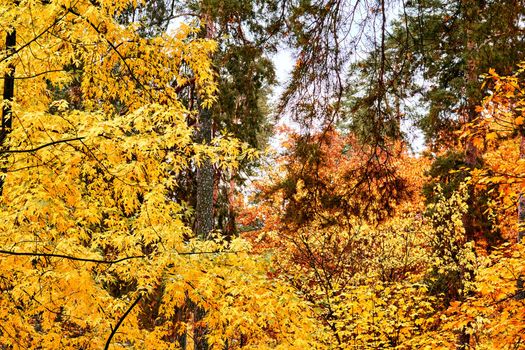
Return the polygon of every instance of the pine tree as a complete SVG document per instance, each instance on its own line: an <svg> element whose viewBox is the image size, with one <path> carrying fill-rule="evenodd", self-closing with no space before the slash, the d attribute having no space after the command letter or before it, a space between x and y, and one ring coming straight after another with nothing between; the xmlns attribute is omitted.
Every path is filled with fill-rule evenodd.
<svg viewBox="0 0 525 350"><path fill-rule="evenodd" d="M381 108L387 120L398 119L395 115L404 110L416 118L431 145L437 146L440 141L450 142L450 130L456 130L462 123L471 122L476 116L475 107L483 94L480 75L488 72L491 67L504 74L509 74L525 53L525 42L521 20L525 14L525 9L520 1L512 0L458 0L454 1L424 0L415 2L407 2L400 16L393 24L384 47L371 51L365 60L356 65L354 73L373 82L364 94L354 93L355 97L361 99L359 106L365 116L370 114L374 107L389 102L392 108ZM475 164L478 151L471 145L466 145L466 162ZM385 65L382 69L378 57L380 50L385 50ZM415 103L424 106L414 110L409 107ZM362 125L366 120L360 121L357 113L355 123Z"/></svg>

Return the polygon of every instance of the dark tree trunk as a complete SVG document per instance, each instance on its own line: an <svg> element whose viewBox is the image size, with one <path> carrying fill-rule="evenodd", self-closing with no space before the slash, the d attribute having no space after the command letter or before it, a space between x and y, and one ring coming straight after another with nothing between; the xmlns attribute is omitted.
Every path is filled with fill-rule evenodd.
<svg viewBox="0 0 525 350"><path fill-rule="evenodd" d="M4 104L2 110L2 117L0 135L0 152L5 149L5 140L12 127L12 103L14 95L14 83L15 67L13 63L10 63L7 71L4 76L4 81L3 98ZM6 34L6 55L7 57L13 54L16 44L16 30L14 29ZM2 173L0 179L0 195L1 195L7 171L4 165L2 165L1 170Z"/></svg>
<svg viewBox="0 0 525 350"><path fill-rule="evenodd" d="M197 170L196 179L196 197L195 220L195 232L200 239L207 239L211 230L213 230L213 225L214 221L213 214L213 201L214 179L214 172L213 165L209 159L204 159ZM199 118L199 126L197 138L197 142L202 143L209 143L212 137L211 133L212 121L212 116L210 110L204 108L200 111Z"/></svg>
<svg viewBox="0 0 525 350"><path fill-rule="evenodd" d="M3 100L10 103L4 104L2 112L2 120L1 139L2 143L12 127L12 115L11 102L13 101L14 93L14 82L15 66L11 63L4 77L4 81ZM15 49L16 43L16 30L12 30L11 32L6 34L6 56L10 56Z"/></svg>
<svg viewBox="0 0 525 350"><path fill-rule="evenodd" d="M465 66L466 88L465 93L467 97L466 105L463 110L463 123L470 123L476 118L476 107L478 100L474 91L479 90L478 75L478 63L475 58L476 52L476 44L474 38L474 31L472 27L479 12L479 7L476 0L463 0L462 5L464 9L466 42L465 50L466 58ZM480 153L477 147L471 139L468 139L465 148L465 160L467 164L474 167L479 161L479 155Z"/></svg>
<svg viewBox="0 0 525 350"><path fill-rule="evenodd" d="M475 58L476 50L476 45L474 37L474 31L472 27L479 11L478 1L474 0L462 0L462 4L466 28L465 29L465 51L466 59L464 72L466 80L465 94L467 97L467 102L462 111L464 124L472 122L476 117L476 107L478 100L474 92L478 88L478 63ZM465 148L465 161L469 166L474 167L480 163L480 151L474 143L472 139L468 139ZM457 350L466 350L470 348L470 342L471 338L465 326L461 331L459 335ZM467 214L463 220L466 232L471 232L475 230L474 225L475 219L472 214ZM469 188L469 199L474 197L473 188ZM476 203L469 203L469 206L476 206Z"/></svg>
<svg viewBox="0 0 525 350"><path fill-rule="evenodd" d="M463 328L459 337L459 343L457 347L457 350L466 350L470 348L469 343L470 345L470 335L465 328Z"/></svg>
<svg viewBox="0 0 525 350"><path fill-rule="evenodd" d="M197 187L196 192L195 227L195 232L199 238L204 240L209 238L210 233L213 229L214 220L213 211L214 173L213 165L209 159L204 159L197 170L196 183ZM205 315L205 310L195 304L194 311L194 320L199 326L194 333L194 350L208 350L206 335L206 327L200 323ZM200 112L199 117L199 127L197 137L197 142L202 143L209 143L212 138L212 115L209 109L202 108Z"/></svg>
<svg viewBox="0 0 525 350"><path fill-rule="evenodd" d="M202 239L207 239L214 227L213 204L214 176L214 172L213 165L209 159L204 159L197 170L196 179L196 187L195 230L196 235ZM210 108L200 107L201 98L198 98L200 111L199 116L197 134L197 142L209 144L212 138L213 118ZM205 35L205 39L214 39L214 25L210 17L205 13L201 16L206 24Z"/></svg>
<svg viewBox="0 0 525 350"><path fill-rule="evenodd" d="M201 164L197 170L196 179L196 186L195 233L199 238L204 240L209 238L210 233L214 227L214 172L213 165L210 159L203 159ZM210 109L200 106L201 98L199 98L199 116L197 134L197 142L204 144L208 144L212 141L213 123L213 116ZM207 327L201 322L207 311L196 304L194 311L194 321L197 326L194 331L194 350L208 350L208 345L206 337L207 331ZM204 14L203 17L205 20L206 26L205 35L206 39L214 39L214 25L208 15Z"/></svg>
<svg viewBox="0 0 525 350"><path fill-rule="evenodd" d="M518 234L517 239L518 243L524 243L525 231L525 193L521 193L519 197L518 204ZM521 132L520 144L519 155L520 159L525 159L525 131Z"/></svg>

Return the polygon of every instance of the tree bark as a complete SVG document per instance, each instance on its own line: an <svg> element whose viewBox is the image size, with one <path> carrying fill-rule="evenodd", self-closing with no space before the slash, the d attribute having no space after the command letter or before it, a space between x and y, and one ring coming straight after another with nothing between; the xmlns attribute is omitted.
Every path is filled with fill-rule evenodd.
<svg viewBox="0 0 525 350"><path fill-rule="evenodd" d="M207 239L210 233L213 229L214 218L213 217L213 202L214 176L213 165L209 159L204 159L197 170L196 179L197 188L196 193L195 224L195 232L198 237L202 239ZM197 138L197 142L209 144L212 138L211 132L212 122L212 116L210 110L204 108L200 111L199 118L199 126Z"/></svg>
<svg viewBox="0 0 525 350"><path fill-rule="evenodd" d="M478 81L478 63L475 58L476 45L474 37L474 33L472 26L475 22L479 10L477 2L474 0L463 0L462 5L464 13L466 41L466 48L465 52L466 56L465 69L466 85L465 83L466 89L465 93L467 98L467 103L463 111L464 123L470 123L476 118L476 110L475 108L478 100L473 92L479 90ZM479 155L480 153L477 147L470 138L468 139L465 148L465 162L471 166L475 166L479 161Z"/></svg>
<svg viewBox="0 0 525 350"><path fill-rule="evenodd" d="M214 172L213 165L210 159L204 159L197 170L196 179L196 186L195 231L197 237L204 240L209 238L210 234L214 227ZM210 109L200 106L201 98L198 98L200 108L197 133L197 142L205 144L209 144L212 140L213 126L213 117ZM207 327L201 323L206 314L206 310L197 305L194 307L194 324L198 326L194 330L194 350L208 350L208 345L206 337L207 331ZM214 39L214 25L211 19L207 14L203 14L204 24L206 22L205 39Z"/></svg>
<svg viewBox="0 0 525 350"><path fill-rule="evenodd" d="M469 349L470 339L470 334L467 333L466 327L465 326L462 330L460 335L459 336L459 342L457 348L457 350L465 350Z"/></svg>
<svg viewBox="0 0 525 350"><path fill-rule="evenodd" d="M466 59L465 66L465 76L466 80L465 85L466 105L462 110L464 124L472 122L476 116L476 105L478 101L473 91L478 88L478 63L475 58L476 44L474 40L474 32L472 26L475 22L475 18L479 10L478 5L476 0L462 0L462 5L464 13L466 43L465 48ZM465 147L465 163L472 167L478 165L480 158L480 151L471 138L468 138ZM457 350L465 350L470 348L470 342L471 338L466 326L461 329L459 336ZM471 214L467 214L463 220L466 231L472 230L474 219ZM469 188L469 198L473 198L473 189Z"/></svg>
<svg viewBox="0 0 525 350"><path fill-rule="evenodd" d="M2 112L2 120L1 139L2 143L12 127L12 109L11 104L13 100L14 94L14 81L15 67L13 63L10 63L7 71L4 76L4 80L3 101L4 101ZM6 56L8 56L15 50L16 42L16 30L13 29L10 33L7 33L6 38ZM4 103L7 101L9 103Z"/></svg>
<svg viewBox="0 0 525 350"><path fill-rule="evenodd" d="M213 165L209 159L204 159L197 170L196 179L196 186L197 184L196 195L195 222L195 232L198 237L202 239L207 239L214 226L213 204L214 178L214 172ZM197 142L208 144L212 141L212 137L213 118L210 108L200 107L201 98L198 98L200 111L199 115L197 135ZM202 16L205 24L205 39L213 39L214 35L214 25L210 17L205 12Z"/></svg>
<svg viewBox="0 0 525 350"><path fill-rule="evenodd" d="M5 150L5 140L12 127L12 103L14 96L14 85L15 65L11 61L8 66L8 69L4 76L3 101L2 115L0 135L0 150ZM10 55L14 52L16 44L16 30L12 28L12 31L6 34L6 56ZM1 195L5 178L7 175L7 168L2 164L0 180L0 195Z"/></svg>

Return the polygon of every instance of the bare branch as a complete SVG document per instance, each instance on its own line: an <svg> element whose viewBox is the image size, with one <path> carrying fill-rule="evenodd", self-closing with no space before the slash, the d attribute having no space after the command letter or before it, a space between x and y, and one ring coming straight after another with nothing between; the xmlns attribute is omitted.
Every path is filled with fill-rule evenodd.
<svg viewBox="0 0 525 350"><path fill-rule="evenodd" d="M0 154L23 153L28 153L35 152L46 147L62 143L65 143L73 141L79 141L85 138L83 137L75 137L77 138L64 139L50 142L36 147L31 149L6 150L2 150L1 149Z"/></svg>
<svg viewBox="0 0 525 350"><path fill-rule="evenodd" d="M145 258L145 255L135 256L130 256L114 260L94 259L77 257L63 254L46 253L32 252L18 252L14 251L0 250L0 254L8 255L21 256L49 257L62 258L75 261L88 262L104 264L113 264L121 262L128 260L133 259Z"/></svg>
<svg viewBox="0 0 525 350"><path fill-rule="evenodd" d="M0 254L6 255L21 256L46 257L57 258L61 258L74 261L88 262L102 264L107 264L109 265L118 263L133 259L140 259L147 258L147 255L129 256L113 260L98 259L84 258L63 254L48 253L30 252L21 252L5 250L0 250ZM196 251L194 252L176 252L176 255L186 256L195 255L220 254L235 254L249 251Z"/></svg>
<svg viewBox="0 0 525 350"><path fill-rule="evenodd" d="M112 330L110 336L109 336L105 345L104 350L108 350L112 339L115 334L122 323L127 316L138 303L141 299L143 295L141 294L140 294L137 299L133 302L126 312L121 316L116 325Z"/></svg>

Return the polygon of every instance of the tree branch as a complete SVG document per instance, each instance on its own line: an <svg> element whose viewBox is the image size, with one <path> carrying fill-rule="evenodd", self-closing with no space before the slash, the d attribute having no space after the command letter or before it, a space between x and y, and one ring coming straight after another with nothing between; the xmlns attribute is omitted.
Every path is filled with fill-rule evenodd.
<svg viewBox="0 0 525 350"><path fill-rule="evenodd" d="M18 80L31 79L44 75L56 72L68 72L64 69L51 69L53 70L44 71L36 73L32 75L22 76L17 76L13 77L13 79ZM5 78L4 77L0 77L0 80L5 80Z"/></svg>
<svg viewBox="0 0 525 350"><path fill-rule="evenodd" d="M97 259L86 258L71 256L72 255L50 253L30 252L21 252L5 250L0 250L0 254L6 255L21 256L47 257L69 259L67 260L86 262L96 263L103 264L114 264L133 259L137 259L148 258L144 255L129 256L113 260ZM244 251L197 251L195 252L176 252L177 255L185 256L196 255L219 254L236 254Z"/></svg>
<svg viewBox="0 0 525 350"><path fill-rule="evenodd" d="M133 70L129 65L126 59L118 49L116 45L112 42L101 32L100 28L87 18L83 15L72 8L67 8L64 6L62 7L68 11L68 12L82 19L94 29L103 39L111 49L115 52L122 62L128 71L131 77L149 96L152 100L154 97L151 92L151 89L148 89L138 78Z"/></svg>
<svg viewBox="0 0 525 350"><path fill-rule="evenodd" d="M115 334L122 323L127 316L138 303L141 299L142 298L142 294L140 294L137 299L133 302L126 312L122 315L116 325L112 330L110 336L109 336L105 345L104 350L108 350L112 339Z"/></svg>
<svg viewBox="0 0 525 350"><path fill-rule="evenodd" d="M41 32L27 42L0 59L0 63L6 60L15 55L36 41L50 30L66 17L69 12L67 8L65 8L65 12L60 16L55 19L52 23Z"/></svg>
<svg viewBox="0 0 525 350"><path fill-rule="evenodd" d="M1 149L0 154L23 153L29 153L37 151L46 147L62 143L66 143L72 141L79 141L85 138L83 137L75 137L77 138L64 139L50 142L36 147L31 149L13 150L2 150Z"/></svg>
<svg viewBox="0 0 525 350"><path fill-rule="evenodd" d="M30 256L45 257L49 257L62 258L75 261L88 262L104 264L113 264L121 262L132 259L145 258L145 255L135 256L130 256L114 260L96 259L84 258L78 257L62 254L49 253L29 252L19 252L3 250L0 250L0 254L8 255L21 256Z"/></svg>

